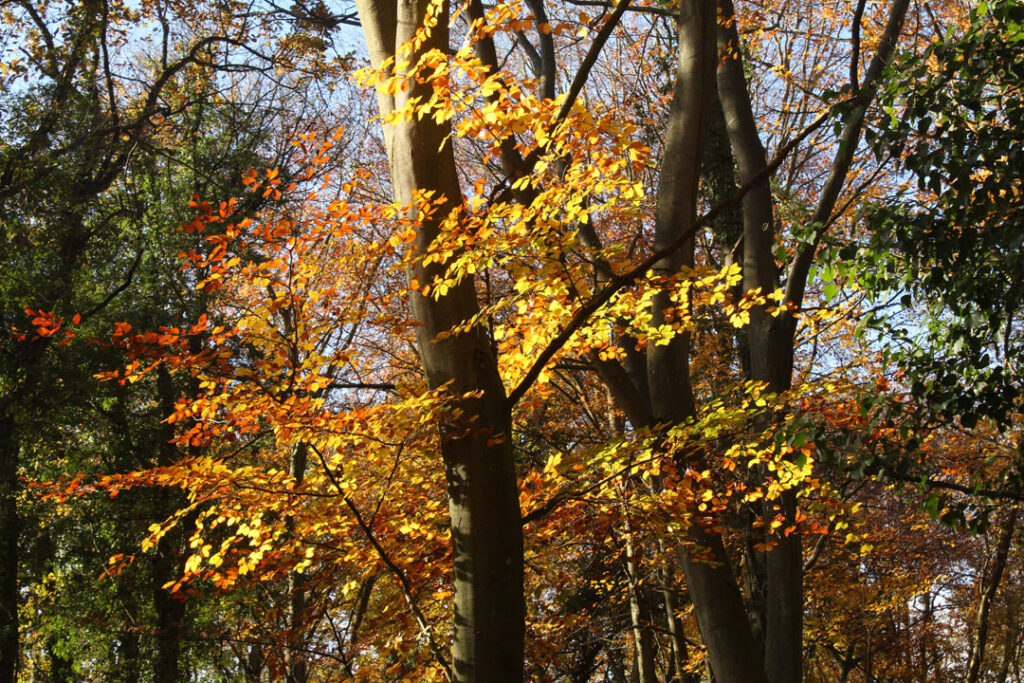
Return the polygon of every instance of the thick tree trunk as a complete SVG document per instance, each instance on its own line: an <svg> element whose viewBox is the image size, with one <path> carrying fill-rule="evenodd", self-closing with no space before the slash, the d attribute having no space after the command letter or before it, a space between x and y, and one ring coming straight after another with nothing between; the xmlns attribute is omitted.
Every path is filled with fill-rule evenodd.
<svg viewBox="0 0 1024 683"><path fill-rule="evenodd" d="M774 545L765 558L765 613L764 656L766 673L771 683L799 683L802 679L802 642L803 614L801 534L773 536ZM877 53L872 60L852 112L848 115L835 159L812 218L819 231L812 244L804 246L794 260L786 286L786 301L800 308L809 267L824 229L831 217L853 159L866 109L872 98L874 85L898 38L907 6L906 0L895 0ZM718 42L721 53L717 75L718 89L741 184L753 179L768 163L758 132L744 74L732 0L719 0ZM768 176L753 187L743 200L743 289L759 289L763 294L774 290L779 283L774 257L774 217ZM796 317L771 318L761 306L751 310L751 322L748 329L750 378L765 383L773 393L791 388ZM766 506L766 519L781 513L787 528L795 525L797 507L795 490L783 494L776 507Z"/></svg>
<svg viewBox="0 0 1024 683"><path fill-rule="evenodd" d="M802 676L802 546L800 533L778 534L771 539L774 544L764 561L766 585L754 591L754 595L764 595L764 656L766 673L771 683L800 683ZM718 44L721 55L717 72L718 90L741 182L745 183L767 166L767 156L757 131L742 62L732 0L719 0L720 13L725 20L718 24ZM743 226L743 289L771 293L779 285L773 252L774 236L773 202L768 177L764 177L745 196L742 204ZM751 321L747 331L751 379L766 383L770 391L781 392L791 387L792 354L783 347L792 342L777 334L777 319L767 314L763 306L751 309ZM766 504L766 522L781 511L787 526L795 524L796 510L795 492L786 492L777 503L780 510Z"/></svg>
<svg viewBox="0 0 1024 683"><path fill-rule="evenodd" d="M455 606L452 669L456 681L497 683L522 680L525 603L523 592L523 542L506 395L486 332L479 327L435 342L436 337L471 318L479 311L473 279L468 277L437 300L413 289L410 298L422 364L430 387L448 386L461 417L445 419L439 426L442 455L446 472L453 543ZM411 203L415 191L432 191L440 203L435 213L421 221L413 249L421 255L440 232L442 221L463 203L447 124L436 124L429 116L391 124L385 128L395 199ZM411 37L422 24L429 3L425 0L358 0L357 5L373 65L377 67ZM405 106L412 97L430 98L431 87L412 83L391 102L386 94L377 96L382 115ZM443 4L438 20L420 50L448 49L448 3ZM423 288L444 271L442 265L412 265L407 277Z"/></svg>
<svg viewBox="0 0 1024 683"><path fill-rule="evenodd" d="M155 634L156 646L156 656L154 662L154 680L158 683L176 683L181 680L180 671L180 633L185 611L185 602L162 587L164 584L175 579L179 573L172 542L166 535L157 546L157 556L153 559L152 572L153 603L156 614Z"/></svg>

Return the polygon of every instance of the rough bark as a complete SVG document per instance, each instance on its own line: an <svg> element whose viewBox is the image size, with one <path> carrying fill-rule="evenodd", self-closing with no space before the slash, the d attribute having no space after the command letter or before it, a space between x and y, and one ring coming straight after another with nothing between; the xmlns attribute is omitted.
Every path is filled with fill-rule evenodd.
<svg viewBox="0 0 1024 683"><path fill-rule="evenodd" d="M455 606L452 664L455 681L522 681L523 671L524 616L522 531L510 433L510 412L487 334L480 327L436 342L435 338L479 312L473 279L468 277L437 300L413 290L410 299L422 364L430 387L448 386L462 417L446 419L439 426L442 455L446 473L453 542ZM420 223L413 249L422 254L441 231L441 222L463 203L447 126L425 117L386 126L394 195L399 202L411 202L415 190L431 190L440 201L437 212ZM373 65L378 66L411 37L423 21L428 1L360 0L357 4ZM448 4L444 4L437 22L421 49L448 49ZM382 115L405 106L411 97L430 96L430 87L411 83L409 89L396 96L392 106L385 97L378 97ZM442 272L443 266L415 264L407 274L422 287Z"/></svg>

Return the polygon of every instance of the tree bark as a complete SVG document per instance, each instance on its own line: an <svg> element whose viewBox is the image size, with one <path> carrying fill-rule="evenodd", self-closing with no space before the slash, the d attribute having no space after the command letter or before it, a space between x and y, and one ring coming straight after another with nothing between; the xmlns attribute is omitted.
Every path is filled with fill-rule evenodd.
<svg viewBox="0 0 1024 683"><path fill-rule="evenodd" d="M306 597L305 590L306 578L302 573L293 570L288 573L288 587L289 609L288 619L289 635L289 647L286 653L287 665L287 683L306 683L308 674L305 651L305 625ZM293 450L290 465L290 474L295 480L297 486L301 485L304 478L307 463L308 445L300 442ZM289 536L294 534L294 522L290 517L285 521Z"/></svg>
<svg viewBox="0 0 1024 683"><path fill-rule="evenodd" d="M764 656L766 673L771 683L799 683L802 679L802 649L803 609L801 536L799 532L772 537L774 545L765 558L765 611ZM800 308L808 272L818 243L831 216L853 160L866 110L874 94L873 88L896 43L908 5L906 0L896 0L892 5L886 29L849 116L845 120L839 148L811 221L817 230L812 244L804 246L794 259L786 285L786 301ZM767 157L756 126L744 72L732 0L718 0L721 17L717 37L721 54L717 73L718 89L741 184L750 181L767 165ZM759 289L763 293L773 292L779 283L774 257L774 220L769 178L765 177L743 199L743 289ZM773 319L762 307L753 307L748 331L751 379L766 383L770 391L781 392L791 388L796 317L791 315ZM781 513L785 521L784 527L794 527L797 509L796 491L787 491L780 497L777 508L766 505L766 519Z"/></svg>
<svg viewBox="0 0 1024 683"><path fill-rule="evenodd" d="M154 662L154 680L158 683L175 683L180 680L180 644L182 623L185 615L185 603L183 597L173 594L162 586L180 576L180 548L175 547L179 537L180 532L165 534L157 544L155 557L152 562L152 597L156 620L155 628L156 654ZM157 371L157 389L161 412L166 417L174 413L176 394L171 376L165 365L161 364ZM173 425L162 421L157 456L157 466L170 466L177 458L177 448L171 441L175 435ZM155 512L158 516L169 516L179 507L172 498L172 491L161 489L155 492L156 499Z"/></svg>
<svg viewBox="0 0 1024 683"><path fill-rule="evenodd" d="M975 637L969 660L966 683L977 683L980 676L982 663L984 659L990 625L989 618L992 606L1002 580L1015 530L1019 508L1014 505L1003 525L995 552L987 585L983 585L983 591L980 599L975 622Z"/></svg>
<svg viewBox="0 0 1024 683"><path fill-rule="evenodd" d="M629 590L630 615L635 656L633 677L640 683L657 683L651 626L649 622L649 611L642 593L639 551L635 543L628 510L624 508L626 567ZM623 508L629 504L624 501Z"/></svg>
<svg viewBox="0 0 1024 683"><path fill-rule="evenodd" d="M453 543L455 606L452 666L455 681L497 683L522 680L525 603L523 592L523 544L517 485L510 434L511 420L505 392L487 334L480 327L436 341L438 334L447 332L479 312L473 278L467 277L437 300L413 288L410 300L422 365L431 388L447 386L461 418L445 418L439 426L442 456L446 474ZM447 124L437 124L428 116L385 126L395 200L412 203L415 191L432 191L439 204L435 213L420 222L413 248L420 255L441 232L443 220L463 205ZM421 27L429 3L425 0L358 0L357 5L373 65L377 68ZM444 3L428 38L410 59L413 64L424 50L448 50L448 2ZM413 83L391 101L384 95L377 96L382 115L403 108L412 97L430 98L431 86ZM423 287L444 271L444 265L415 263L408 271L409 280ZM416 218L415 206L408 213Z"/></svg>
<svg viewBox="0 0 1024 683"><path fill-rule="evenodd" d="M15 683L19 650L18 591L18 562L19 517L16 503L18 486L18 444L14 434L13 404L5 400L0 406L0 683Z"/></svg>
<svg viewBox="0 0 1024 683"><path fill-rule="evenodd" d="M703 140L710 116L716 61L716 7L699 0L682 1L678 17L679 50L675 89L670 111L659 181L655 230L655 249L663 248L691 227L696 219L698 183L700 176ZM684 551L679 555L701 635L717 680L721 683L763 683L766 679L760 662L750 654L756 651L746 612L720 535L711 525L703 526L701 520L693 519L687 541L700 550L701 560ZM690 336L683 332L666 345L648 345L648 378L653 416L657 422L681 423L695 416L696 411L689 370ZM692 237L678 252L654 265L655 276L671 277L683 267L692 265L694 245ZM671 312L672 303L667 291L655 295L652 305L652 325L662 324Z"/></svg>

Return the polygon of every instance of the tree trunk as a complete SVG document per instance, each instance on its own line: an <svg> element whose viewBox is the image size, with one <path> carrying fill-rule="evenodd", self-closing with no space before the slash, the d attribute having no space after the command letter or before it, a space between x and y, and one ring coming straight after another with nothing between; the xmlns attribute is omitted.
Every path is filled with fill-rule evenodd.
<svg viewBox="0 0 1024 683"><path fill-rule="evenodd" d="M629 589L630 612L635 654L634 663L634 678L640 683L657 683L651 626L649 622L649 611L643 596L640 575L640 564L639 551L635 543L628 509L624 509L626 566ZM623 492L624 508L629 504L625 502L626 492Z"/></svg>
<svg viewBox="0 0 1024 683"><path fill-rule="evenodd" d="M287 683L306 683L308 676L305 649L305 645L306 578L302 573L293 570L288 573L288 588L289 610L288 618L289 636L289 645L286 653L287 665ZM290 473L298 487L303 481L307 463L308 445L300 442L293 450L290 465ZM294 520L289 517L285 522L289 536L294 534Z"/></svg>
<svg viewBox="0 0 1024 683"><path fill-rule="evenodd" d="M18 625L18 551L19 521L16 503L18 486L18 446L14 431L13 405L6 400L0 406L0 683L15 683L19 649Z"/></svg>
<svg viewBox="0 0 1024 683"><path fill-rule="evenodd" d="M780 533L771 538L774 544L765 561L765 610L764 657L766 674L770 683L800 683L802 676L803 593L802 588L802 543L799 531L788 536ZM866 109L873 97L875 84L899 37L908 0L894 0L883 37L865 75L864 84L856 94L855 106L846 118L838 150L811 221L818 231L810 245L803 245L792 262L786 287L786 302L799 309L803 299L809 267L847 177L859 137ZM744 72L732 0L719 0L720 16L717 38L721 54L717 75L718 89L741 184L751 181L768 163L757 129ZM753 186L743 200L743 289L759 289L764 294L775 290L779 282L774 257L774 217L768 176ZM766 383L770 391L781 392L791 388L796 316L770 317L762 307L753 307L748 331L751 379ZM779 498L778 507L766 505L766 519L781 513L785 528L795 526L797 507L795 491L787 491Z"/></svg>
<svg viewBox="0 0 1024 683"><path fill-rule="evenodd" d="M242 667L246 683L260 683L264 666L264 659L261 647L257 644L249 645L246 655L242 661Z"/></svg>
<svg viewBox="0 0 1024 683"><path fill-rule="evenodd" d="M181 680L179 660L180 650L180 632L185 610L185 602L162 586L179 575L172 542L166 535L157 546L157 556L154 560L152 568L153 584L153 602L156 615L156 656L154 662L154 680L158 683L176 683Z"/></svg>
<svg viewBox="0 0 1024 683"><path fill-rule="evenodd" d="M685 669L689 661L688 649L681 624L676 616L676 592L674 587L675 567L670 556L662 560L662 591L666 621L666 627L670 637L671 655L669 673L666 677L668 681L678 681L682 683L697 683L697 676L685 673ZM659 549L664 553L664 544L659 541Z"/></svg>
<svg viewBox="0 0 1024 683"><path fill-rule="evenodd" d="M155 556L152 562L152 597L156 620L156 656L154 662L154 680L158 683L175 683L180 680L180 639L185 610L184 596L175 595L163 586L180 575L181 566L180 549L176 547L179 536L183 532L179 530L163 536L157 544ZM165 418L174 412L176 394L172 379L166 366L162 364L157 368L157 389L161 413ZM162 421L157 452L157 466L170 466L177 458L177 448L171 441L175 435L173 425ZM168 516L180 507L173 498L175 492L160 488L155 492L156 502L154 511L157 516Z"/></svg>
<svg viewBox="0 0 1024 683"><path fill-rule="evenodd" d="M1006 683L1009 675L1009 671L1011 662L1016 661L1019 639L1019 631L1016 625L1016 610L1013 610L1010 614L1005 628L1003 650L1000 668L994 680L994 683Z"/></svg>
<svg viewBox="0 0 1024 683"><path fill-rule="evenodd" d="M980 599L975 622L975 639L970 655L966 683L976 683L979 679L990 627L989 616L1005 570L1008 554L1014 535L1019 508L1014 505L1003 525L992 563L987 585L983 585L983 591Z"/></svg>
<svg viewBox="0 0 1024 683"><path fill-rule="evenodd" d="M679 49L675 90L669 114L657 199L655 249L663 248L694 225L696 216L703 138L708 126L717 58L715 41L716 7L699 0L682 1L678 17ZM756 651L745 609L720 534L695 519L688 534L688 542L715 560L713 565L681 551L680 559L703 640L715 675L719 683L761 683L766 680L760 662L750 654ZM684 332L665 345L648 345L648 377L654 421L677 424L692 418L696 412L689 371L690 337ZM693 263L693 239L676 253L654 265L655 276L670 277ZM666 291L653 297L651 325L663 323L673 304Z"/></svg>
<svg viewBox="0 0 1024 683"><path fill-rule="evenodd" d="M788 535L778 534L771 539L774 545L765 558L765 586L755 591L755 595L764 595L764 655L766 675L771 683L800 683L802 676L802 544L799 532ZM726 19L718 24L717 38L721 56L717 73L718 90L741 182L746 183L767 166L767 156L757 131L742 62L732 0L719 0L720 13ZM764 178L745 195L742 204L743 226L743 289L769 293L776 289L778 281L774 255L774 224L772 199L768 176ZM748 330L750 379L766 383L771 392L785 391L791 385L792 355L782 347L789 342L776 333L777 319L769 315L763 306L754 306ZM780 511L786 519L785 527L795 524L796 510L795 492L785 492L778 502L780 510L768 504L765 511L766 523Z"/></svg>
<svg viewBox="0 0 1024 683"><path fill-rule="evenodd" d="M452 666L455 681L497 683L522 680L525 603L523 592L523 544L517 485L510 434L511 422L505 392L487 334L480 327L440 340L434 338L479 313L473 278L467 277L437 300L413 288L410 295L412 314L417 323L418 349L430 387L448 386L460 418L446 418L439 426L441 449L446 473L453 543L455 606ZM404 203L412 202L415 191L432 191L438 203L437 211L420 222L413 248L420 255L440 233L443 221L463 203L447 124L437 124L428 116L385 126L385 137L390 158L394 197ZM428 0L358 0L357 6L373 65L377 68L422 26ZM448 2L444 3L428 38L410 59L414 64L419 54L430 49L448 50ZM404 107L411 98L431 95L430 85L414 84L394 97L377 95L382 115ZM411 265L407 276L422 288L443 272L444 265ZM408 217L416 219L417 211L413 206Z"/></svg>
<svg viewBox="0 0 1024 683"><path fill-rule="evenodd" d="M117 668L120 680L124 683L137 683L140 679L140 642L137 619L138 617L135 599L130 583L132 576L127 572L122 572L117 578L118 584L117 591L119 603L125 608L121 630L117 636L118 646Z"/></svg>

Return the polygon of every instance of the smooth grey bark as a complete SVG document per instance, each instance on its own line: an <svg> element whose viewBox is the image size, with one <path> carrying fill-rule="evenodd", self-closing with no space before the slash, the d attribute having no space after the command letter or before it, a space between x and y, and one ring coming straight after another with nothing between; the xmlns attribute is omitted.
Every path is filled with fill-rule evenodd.
<svg viewBox="0 0 1024 683"><path fill-rule="evenodd" d="M717 59L716 40L716 6L699 0L682 1L678 17L679 51L674 95L671 103L657 197L654 249L662 249L681 236L695 223L703 142L709 123ZM710 664L719 683L763 683L766 679L759 659L749 655L756 651L744 605L720 534L702 520L694 519L686 540L697 552L680 552L680 560ZM649 345L647 357L651 407L655 421L677 424L695 416L696 411L689 371L689 334L680 334L667 345ZM654 265L655 276L670 277L692 263L694 245L692 236L677 252ZM652 305L653 325L661 324L673 305L666 291L655 295Z"/></svg>
<svg viewBox="0 0 1024 683"><path fill-rule="evenodd" d="M556 94L557 66L555 55L555 45L552 30L544 31L539 30L540 25L549 23L543 0L526 0L527 4L535 18L535 24L538 28L537 37L540 48L539 53L539 73L541 80L539 95L540 99L554 99Z"/></svg>
<svg viewBox="0 0 1024 683"><path fill-rule="evenodd" d="M510 411L487 333L480 327L436 341L438 334L447 332L479 312L473 278L467 277L436 301L414 289L410 297L422 365L430 387L448 386L462 417L445 419L438 427L446 475L453 542L455 605L452 668L455 681L497 683L522 680L525 603L523 592L523 541L510 431ZM421 255L440 233L442 220L461 207L462 201L448 127L426 117L388 125L385 129L395 200L410 203L416 190L431 190L439 201L438 211L421 222L412 248ZM373 64L377 68L422 25L428 3L424 0L358 0L357 6ZM431 95L430 85L411 83L409 89L395 96L393 103L378 95L382 115L403 108L410 98ZM448 49L448 4L444 2L439 19L421 49ZM423 287L443 272L443 265L411 265L407 276Z"/></svg>
<svg viewBox="0 0 1024 683"><path fill-rule="evenodd" d="M987 584L983 582L983 588L975 620L975 639L970 654L966 683L978 683L987 644L991 609L1002 580L1016 527L1019 508L1014 506L1002 526L998 543L993 556Z"/></svg>
<svg viewBox="0 0 1024 683"><path fill-rule="evenodd" d="M764 585L753 587L752 596L765 598L763 604L754 604L754 611L759 618L763 609L763 649L766 675L772 683L799 683L802 678L802 546L800 533L787 535L777 534L771 539L775 545L766 553L763 576L752 572L751 577L764 579ZM746 182L767 166L768 159L757 129L741 58L741 47L735 21L735 11L731 0L719 0L720 13L725 20L718 24L717 37L720 55L717 77L718 91L740 181ZM752 187L742 201L743 243L743 290L767 293L776 290L778 279L773 251L775 238L772 196L768 178L764 177ZM768 314L764 306L754 306L747 332L748 365L751 379L766 383L771 392L781 392L791 387L792 351L785 348L793 342L777 332L777 319ZM795 492L785 492L777 502L788 525L795 524L796 508ZM776 515L774 506L766 503L764 514L767 520Z"/></svg>
<svg viewBox="0 0 1024 683"><path fill-rule="evenodd" d="M799 683L802 679L802 632L803 628L802 545L800 533L776 535L765 559L764 650L765 671L771 683ZM805 289L809 267L851 167L868 106L873 98L875 84L897 41L908 6L907 0L894 0L884 36L846 119L835 159L810 222L816 231L812 244L800 249L790 268L786 286L786 301L799 309ZM756 126L744 72L732 0L718 0L722 19L718 26L718 42L721 53L717 75L718 90L741 184L753 179L767 164L767 157ZM772 199L768 177L755 184L743 201L743 289L759 289L763 294L775 290L779 282L773 253L775 237ZM772 392L786 391L792 385L793 351L797 320L792 314L773 319L761 306L753 308L748 332L750 378L766 383ZM779 498L777 510L766 505L765 517L782 514L787 526L795 525L797 507L795 491L787 491Z"/></svg>

